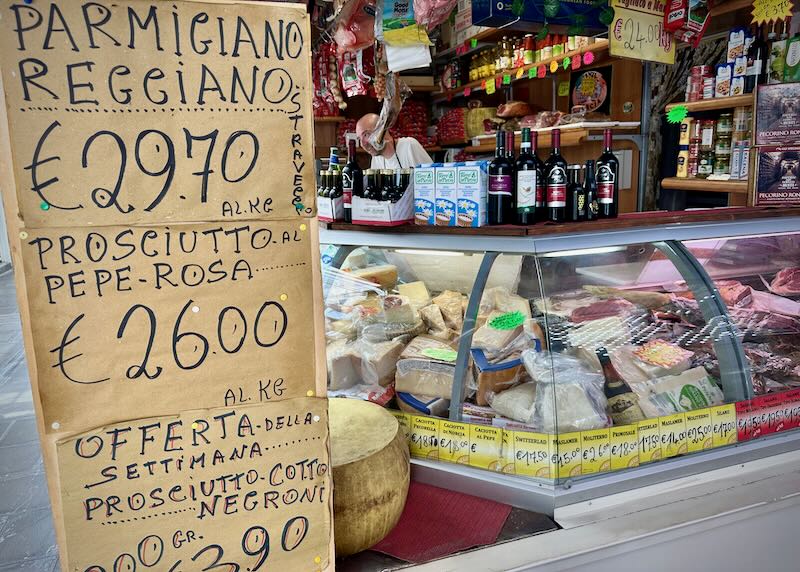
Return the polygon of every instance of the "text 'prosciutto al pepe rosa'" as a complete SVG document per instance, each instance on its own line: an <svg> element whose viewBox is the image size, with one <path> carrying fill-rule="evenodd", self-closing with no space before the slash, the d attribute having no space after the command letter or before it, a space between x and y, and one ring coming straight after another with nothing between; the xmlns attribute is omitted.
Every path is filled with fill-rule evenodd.
<svg viewBox="0 0 800 572"><path fill-rule="evenodd" d="M408 446L402 430L393 415L375 404L353 399L336 398L329 401L331 452L333 472L334 528L336 556L346 556L370 548L385 537L396 525L404 508L410 481L410 467Z"/></svg>

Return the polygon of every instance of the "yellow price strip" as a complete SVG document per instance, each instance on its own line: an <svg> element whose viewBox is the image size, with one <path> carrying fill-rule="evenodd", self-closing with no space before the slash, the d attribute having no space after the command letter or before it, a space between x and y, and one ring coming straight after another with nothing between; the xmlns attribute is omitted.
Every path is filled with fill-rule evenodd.
<svg viewBox="0 0 800 572"><path fill-rule="evenodd" d="M417 416L413 416L411 425L410 446L410 451L413 456L422 458L437 459L439 455L438 441L440 425L440 420L432 417Z"/></svg>
<svg viewBox="0 0 800 572"><path fill-rule="evenodd" d="M455 422L447 420L440 421L439 438L439 460L464 464L469 464L470 443L469 432L469 426L463 423Z"/></svg>
<svg viewBox="0 0 800 572"><path fill-rule="evenodd" d="M544 434L513 431L514 461L515 475L544 478L553 478L555 473L551 469L551 442L550 435Z"/></svg>
<svg viewBox="0 0 800 572"><path fill-rule="evenodd" d="M485 426L475 424L469 426L469 435L470 447L469 464L474 467L494 471L500 471L502 466L503 431L500 427Z"/></svg>

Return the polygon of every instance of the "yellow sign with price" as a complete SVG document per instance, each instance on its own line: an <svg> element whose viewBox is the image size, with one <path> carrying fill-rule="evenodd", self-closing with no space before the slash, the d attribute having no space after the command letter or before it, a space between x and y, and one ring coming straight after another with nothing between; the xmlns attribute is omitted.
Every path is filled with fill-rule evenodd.
<svg viewBox="0 0 800 572"><path fill-rule="evenodd" d="M671 64L675 62L675 43L673 35L665 30L663 24L665 3L655 0L611 0L610 4L614 11L614 19L609 28L609 52L613 56Z"/></svg>

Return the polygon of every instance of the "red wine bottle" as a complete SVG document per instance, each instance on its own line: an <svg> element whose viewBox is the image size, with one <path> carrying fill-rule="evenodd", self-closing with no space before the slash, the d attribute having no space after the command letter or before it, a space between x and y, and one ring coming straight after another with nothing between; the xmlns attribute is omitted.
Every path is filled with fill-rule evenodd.
<svg viewBox="0 0 800 572"><path fill-rule="evenodd" d="M542 176L541 161L531 153L532 145L530 128L523 128L520 154L515 163L516 183L515 195L516 215L516 223L522 225L530 225L535 223L537 212L537 202L539 189L542 185Z"/></svg>
<svg viewBox="0 0 800 572"><path fill-rule="evenodd" d="M566 172L567 164L560 151L560 129L555 129L551 132L552 142L552 146L551 153L545 164L547 220L554 222L564 222L566 216L567 174Z"/></svg>
<svg viewBox="0 0 800 572"><path fill-rule="evenodd" d="M488 170L489 177L488 190L488 225L494 225L512 224L513 220L512 215L513 191L513 166L506 156L506 137L504 131L498 131L497 136L495 157L489 165Z"/></svg>
<svg viewBox="0 0 800 572"><path fill-rule="evenodd" d="M598 218L614 218L618 216L619 193L619 164L618 160L611 150L612 142L612 129L605 129L603 134L604 142L604 149L596 164L596 174L598 213Z"/></svg>
<svg viewBox="0 0 800 572"><path fill-rule="evenodd" d="M345 222L352 222L352 196L362 197L363 193L363 173L356 160L356 153L355 140L351 139L348 143L348 160L342 171L344 214L344 218Z"/></svg>

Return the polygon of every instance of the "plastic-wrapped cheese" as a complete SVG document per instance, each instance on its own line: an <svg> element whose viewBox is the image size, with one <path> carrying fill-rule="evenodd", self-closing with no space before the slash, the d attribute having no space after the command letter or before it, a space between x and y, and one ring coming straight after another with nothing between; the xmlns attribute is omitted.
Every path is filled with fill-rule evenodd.
<svg viewBox="0 0 800 572"><path fill-rule="evenodd" d="M535 383L525 383L494 395L490 395L488 400L492 408L498 413L505 417L524 423L532 423L534 412L534 404L536 397L536 392L537 388Z"/></svg>
<svg viewBox="0 0 800 572"><path fill-rule="evenodd" d="M334 538L337 557L347 556L369 548L384 538L394 527L402 514L410 481L409 449L404 435L395 417L381 407L361 400L337 398L329 400L331 458L334 492Z"/></svg>

